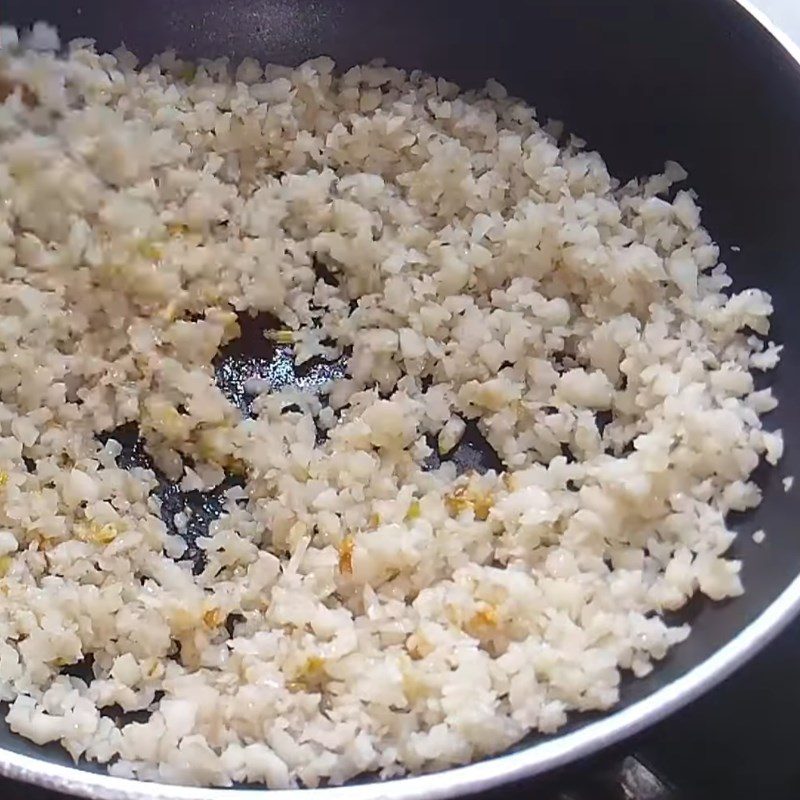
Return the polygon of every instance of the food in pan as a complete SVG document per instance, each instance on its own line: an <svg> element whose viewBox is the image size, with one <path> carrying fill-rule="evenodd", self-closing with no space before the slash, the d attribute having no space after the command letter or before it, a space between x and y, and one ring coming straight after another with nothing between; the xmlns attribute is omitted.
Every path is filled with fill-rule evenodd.
<svg viewBox="0 0 800 800"><path fill-rule="evenodd" d="M29 33L0 28L0 689L11 729L40 744L57 740L72 756L108 764L113 774L180 783L264 782L271 787L340 783L364 771L385 777L459 764L500 751L532 731L555 732L573 712L612 708L623 675L644 676L690 629L663 620L699 592L717 601L743 591L725 514L757 506L761 493L749 477L761 459L775 464L782 452L781 433L763 428L762 415L777 405L769 388L754 389L754 373L774 368L781 349L769 340L770 296L755 288L734 291L680 166L624 184L611 177L601 157L493 82L469 93L442 79L372 63L340 73L323 57L293 68L217 60L190 64L170 52L141 67L126 50L98 55L89 41L72 42L60 56L54 31L39 24ZM255 374L235 398L220 381L217 358L256 320L271 320L257 340L285 354L300 373L307 365L332 364L327 382L307 392ZM186 543L191 510L168 511L157 487L167 480L187 493L216 493L223 511L197 541ZM484 440L494 468L468 470L452 456L470 437ZM147 463L124 464L120 430L142 437Z"/></svg>

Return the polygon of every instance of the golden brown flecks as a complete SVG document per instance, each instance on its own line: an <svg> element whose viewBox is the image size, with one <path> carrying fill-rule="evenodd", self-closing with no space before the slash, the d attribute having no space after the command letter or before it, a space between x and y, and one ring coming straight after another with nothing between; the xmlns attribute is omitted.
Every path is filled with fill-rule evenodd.
<svg viewBox="0 0 800 800"><path fill-rule="evenodd" d="M294 331L287 329L282 329L280 330L274 330L267 333L268 337L277 343L285 345L293 344L295 340L295 335Z"/></svg>
<svg viewBox="0 0 800 800"><path fill-rule="evenodd" d="M354 538L350 535L346 535L342 540L338 548L339 554L339 559L338 563L340 574L353 574L353 554L355 543Z"/></svg>
<svg viewBox="0 0 800 800"><path fill-rule="evenodd" d="M232 456L224 460L224 464L221 465L229 474L237 476L245 476L247 473L247 465L245 461L236 457Z"/></svg>
<svg viewBox="0 0 800 800"><path fill-rule="evenodd" d="M31 536L31 541L35 543L37 551L44 553L57 545L57 541L42 535L38 529L34 528L35 529L28 529L28 531Z"/></svg>
<svg viewBox="0 0 800 800"><path fill-rule="evenodd" d="M117 526L112 523L108 523L102 524L93 520L86 524L80 524L76 526L76 530L77 536L80 540L100 545L108 545L116 538L119 532Z"/></svg>
<svg viewBox="0 0 800 800"><path fill-rule="evenodd" d="M225 620L227 615L223 613L221 609L217 607L209 607L203 612L202 617L203 624L210 629L214 629L220 626Z"/></svg>
<svg viewBox="0 0 800 800"><path fill-rule="evenodd" d="M25 83L0 74L0 102L4 102L19 87L21 99L24 105L30 108L38 104L38 98L35 92Z"/></svg>
<svg viewBox="0 0 800 800"><path fill-rule="evenodd" d="M10 570L13 564L13 560L12 556L8 555L0 556L0 578L4 578Z"/></svg>
<svg viewBox="0 0 800 800"><path fill-rule="evenodd" d="M492 508L494 499L492 494L475 489L469 485L456 488L452 493L445 497L445 503L450 513L456 515L468 510L472 510L476 519L483 521L487 519Z"/></svg>
<svg viewBox="0 0 800 800"><path fill-rule="evenodd" d="M480 638L491 634L497 628L499 621L497 610L492 605L486 605L474 613L465 626L467 633L476 638Z"/></svg>
<svg viewBox="0 0 800 800"><path fill-rule="evenodd" d="M327 678L325 671L325 659L317 655L313 655L308 657L298 671L293 680L287 684L287 688L293 692L318 690Z"/></svg>

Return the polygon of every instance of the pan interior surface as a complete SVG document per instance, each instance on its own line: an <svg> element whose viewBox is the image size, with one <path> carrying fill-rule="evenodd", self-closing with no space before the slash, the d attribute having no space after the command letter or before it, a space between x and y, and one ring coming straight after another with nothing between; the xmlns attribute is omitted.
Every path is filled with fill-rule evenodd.
<svg viewBox="0 0 800 800"><path fill-rule="evenodd" d="M791 522L800 515L800 495L784 491L781 478L800 473L800 459L793 446L800 433L800 409L791 401L800 372L800 356L792 343L800 340L800 318L795 308L800 292L796 223L800 194L800 67L752 17L732 0L654 0L646 5L633 0L542 0L526 4L505 0L488 5L478 2L392 3L381 0L234 0L223 7L212 0L146 0L120 7L92 0L52 4L43 0L7 0L0 12L0 22L23 26L42 18L58 26L64 38L94 36L102 48L114 48L122 41L142 58L172 46L186 57L253 56L263 61L292 64L319 54L328 54L342 67L381 57L400 67L422 69L471 87L492 76L536 107L541 119L558 119L602 154L612 173L623 179L659 171L667 158L680 162L689 172L689 184L698 192L706 226L720 246L737 290L754 285L771 293L775 306L771 338L786 343L780 367L771 380L781 404L768 420L771 427L782 429L789 448L778 468L756 474L765 496L760 507L734 521L740 533L734 553L743 559L744 596L721 604L695 602L680 617L691 621L694 633L646 678L625 683L619 709L655 717L662 712L647 699L700 666L762 614L800 572L800 541ZM64 767L72 763L59 749L36 747L0 727L0 748ZM437 796L465 790L459 781L437 789L413 779L391 784L393 796ZM518 744L519 766L538 772L553 762L535 756L546 740L534 737ZM108 781L106 790L76 783L66 788L85 793L121 796L123 781ZM576 716L555 739L590 731L596 719ZM598 748L624 733L598 735L582 752ZM209 792L184 793L164 787L161 796L209 797ZM767 531L767 541L756 547L749 535L758 528ZM21 775L42 782L43 776Z"/></svg>

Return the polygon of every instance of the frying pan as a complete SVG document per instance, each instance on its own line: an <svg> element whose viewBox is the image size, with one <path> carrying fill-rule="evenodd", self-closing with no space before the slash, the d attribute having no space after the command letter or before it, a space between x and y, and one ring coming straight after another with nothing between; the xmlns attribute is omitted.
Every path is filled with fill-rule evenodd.
<svg viewBox="0 0 800 800"><path fill-rule="evenodd" d="M781 477L800 473L800 407L794 397L800 386L800 272L800 51L743 0L401 0L143 0L118 4L102 0L2 0L0 20L23 26L41 18L59 26L63 38L94 36L103 49L124 43L143 58L171 46L185 56L254 56L264 61L292 64L324 52L344 67L379 57L406 68L420 68L472 87L493 76L537 107L540 118L558 118L604 156L613 174L623 179L658 171L668 157L685 165L703 206L704 222L719 243L737 288L753 285L771 292L776 303L772 338L787 344L780 367L771 380L781 403L768 422L783 429L789 448L779 468L756 473L765 496L760 509L731 521L740 532L734 551L743 561L744 596L718 605L694 600L678 619L691 621L694 633L645 679L623 682L621 703L609 714L578 716L555 737L530 737L505 754L463 768L382 783L366 780L347 787L270 792L272 800L333 800L420 799L462 795L513 779L540 773L586 756L656 722L717 683L764 645L800 610L800 492L783 492ZM0 727L0 772L13 778L93 798L161 798L172 800L227 800L238 790L212 790L141 783L110 777L91 765L73 765L59 749L39 748ZM233 353L231 363L270 368L269 364ZM757 547L748 535L761 527L769 533L765 542ZM227 388L234 393L242 373L230 368ZM213 517L213 498L203 498L207 513Z"/></svg>

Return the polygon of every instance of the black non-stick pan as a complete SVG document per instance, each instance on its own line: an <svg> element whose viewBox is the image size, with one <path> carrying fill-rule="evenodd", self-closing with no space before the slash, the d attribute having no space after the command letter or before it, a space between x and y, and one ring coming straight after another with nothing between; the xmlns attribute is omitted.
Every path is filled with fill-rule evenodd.
<svg viewBox="0 0 800 800"><path fill-rule="evenodd" d="M59 26L63 38L93 36L104 49L123 43L143 58L172 46L186 57L254 56L263 61L293 64L320 53L330 55L343 67L381 57L401 67L420 68L470 87L493 77L536 106L541 118L558 118L604 156L612 173L623 179L660 170L667 158L685 165L703 206L704 222L719 243L737 288L755 285L773 294L775 310L772 338L786 345L773 385L781 402L769 424L783 429L788 449L779 467L756 474L765 497L757 511L732 520L740 533L734 551L743 561L744 596L720 604L693 602L682 615L693 624L693 634L645 679L624 683L621 703L610 714L579 717L555 736L529 738L507 754L448 772L381 783L367 781L343 788L270 792L278 799L320 794L325 800L454 797L517 777L542 772L590 754L662 718L723 678L761 647L800 609L800 491L784 492L781 479L800 470L800 314L800 55L745 4L734 0L288 0L2 0L0 22L23 26L41 18ZM87 764L73 765L60 750L39 748L0 727L0 771L8 776L91 797L217 800L238 790L209 790L138 783L112 778ZM283 357L280 352L255 354L230 352L218 364L219 379L233 395L239 380ZM215 513L214 497L195 497L200 524ZM754 545L749 534L762 527L769 533L764 544ZM128 443L135 458L135 431ZM480 452L480 441L467 446Z"/></svg>

